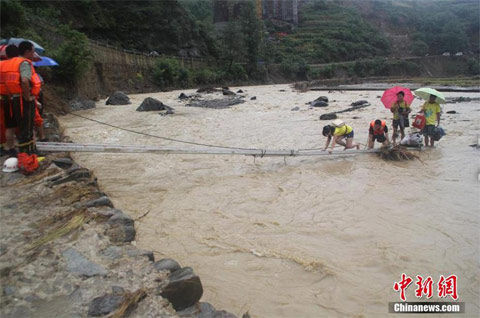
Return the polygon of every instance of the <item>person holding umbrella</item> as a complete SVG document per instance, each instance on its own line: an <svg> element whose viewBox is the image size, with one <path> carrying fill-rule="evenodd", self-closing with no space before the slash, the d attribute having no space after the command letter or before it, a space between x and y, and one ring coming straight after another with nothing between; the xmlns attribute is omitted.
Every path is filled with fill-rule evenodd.
<svg viewBox="0 0 480 318"><path fill-rule="evenodd" d="M400 130L400 135L401 139L405 138L405 127L409 127L409 122L408 115L411 111L410 106L414 98L412 92L407 88L399 86L396 86L392 88L385 91L381 99L382 102L386 108L390 110L393 114L393 120L392 125L393 129L392 140L394 145L396 144L396 140L398 136L398 130Z"/></svg>

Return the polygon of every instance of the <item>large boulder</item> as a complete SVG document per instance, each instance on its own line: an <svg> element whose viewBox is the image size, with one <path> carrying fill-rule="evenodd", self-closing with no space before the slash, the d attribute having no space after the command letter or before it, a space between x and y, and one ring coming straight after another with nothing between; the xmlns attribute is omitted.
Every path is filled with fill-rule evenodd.
<svg viewBox="0 0 480 318"><path fill-rule="evenodd" d="M318 97L315 101L322 101L328 103L329 101L328 97L326 96L322 96Z"/></svg>
<svg viewBox="0 0 480 318"><path fill-rule="evenodd" d="M334 113L325 113L327 114L323 114L320 116L320 120L330 120L337 119L337 115Z"/></svg>
<svg viewBox="0 0 480 318"><path fill-rule="evenodd" d="M102 266L92 262L76 250L72 248L70 248L61 253L66 263L66 267L69 272L85 277L99 276L103 276L107 274L106 269L102 267Z"/></svg>
<svg viewBox="0 0 480 318"><path fill-rule="evenodd" d="M223 89L222 91L223 95L229 96L233 96L236 95L236 94L228 89Z"/></svg>
<svg viewBox="0 0 480 318"><path fill-rule="evenodd" d="M114 213L107 222L109 226L106 231L105 234L110 237L110 241L117 243L130 242L135 239L136 232L134 227L134 223L133 219L119 210L113 209Z"/></svg>
<svg viewBox="0 0 480 318"><path fill-rule="evenodd" d="M122 295L109 294L105 294L105 295L95 298L90 302L88 310L88 316L101 316L106 315L112 312L118 308L122 302L124 298Z"/></svg>
<svg viewBox="0 0 480 318"><path fill-rule="evenodd" d="M75 99L70 102L70 109L73 111L83 110L95 108L96 106L95 102L93 100L79 99Z"/></svg>
<svg viewBox="0 0 480 318"><path fill-rule="evenodd" d="M203 294L203 288L199 276L196 275L190 267L185 267L172 273L168 277L168 284L162 288L160 293L162 297L167 298L177 312L192 306L198 302Z"/></svg>
<svg viewBox="0 0 480 318"><path fill-rule="evenodd" d="M137 111L159 111L168 110L172 111L173 109L170 107L164 104L160 101L154 98L148 97L147 97L136 110Z"/></svg>
<svg viewBox="0 0 480 318"><path fill-rule="evenodd" d="M351 106L360 106L366 104L370 103L369 102L365 100L361 100L351 103Z"/></svg>
<svg viewBox="0 0 480 318"><path fill-rule="evenodd" d="M162 259L154 263L153 266L159 271L164 271L174 272L180 269L181 268L180 264L176 261L172 259L164 258L166 259Z"/></svg>
<svg viewBox="0 0 480 318"><path fill-rule="evenodd" d="M316 101L311 102L311 106L314 107L327 107L328 105L328 103L324 101L318 100L314 100Z"/></svg>
<svg viewBox="0 0 480 318"><path fill-rule="evenodd" d="M116 91L107 99L106 104L107 105L126 105L131 104L129 97L124 93L120 91Z"/></svg>

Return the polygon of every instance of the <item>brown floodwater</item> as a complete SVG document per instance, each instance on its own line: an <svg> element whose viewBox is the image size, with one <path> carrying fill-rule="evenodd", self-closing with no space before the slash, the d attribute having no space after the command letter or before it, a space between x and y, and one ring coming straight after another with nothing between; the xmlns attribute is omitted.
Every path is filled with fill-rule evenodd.
<svg viewBox="0 0 480 318"><path fill-rule="evenodd" d="M383 317L388 314L388 302L401 300L392 285L405 273L414 279L416 275L431 276L437 283L440 275L457 274L459 301L465 302L467 314L461 317L478 317L480 313L479 187L480 151L468 146L476 142L480 129L480 106L477 101L443 105L442 125L448 134L433 148L420 152L421 161L386 162L371 154L342 157L328 156L312 157L262 158L240 156L76 153L74 159L95 172L101 187L111 198L115 206L136 218L146 215L136 222L138 247L155 251L156 258L169 257L194 268L201 278L205 289L202 300L239 315L248 310L253 317ZM319 148L325 144L321 129L325 122L318 119L320 114L347 108L352 101L367 99L373 105L356 111L340 114L340 118L354 127L356 141L366 143L369 121L379 118L391 123L391 113L380 104L381 91L332 92L295 92L287 85L242 87L247 96L246 103L220 110L188 107L178 99L179 91L131 96L132 105L107 107L102 100L95 109L77 112L85 116L142 132L191 141L240 147L271 149ZM61 123L75 142L194 147L126 132L69 115L61 118ZM176 109L175 115L161 116L156 112L135 112L136 107L148 96L155 97ZM328 95L331 104L325 108L311 109L305 104L320 95ZM407 290L407 300L416 301L413 283ZM447 93L451 97L463 96L480 97L479 93ZM413 111L419 110L422 101L414 100ZM432 301L449 300L433 296ZM445 114L450 110L456 110L458 114ZM297 105L300 111L290 111Z"/></svg>

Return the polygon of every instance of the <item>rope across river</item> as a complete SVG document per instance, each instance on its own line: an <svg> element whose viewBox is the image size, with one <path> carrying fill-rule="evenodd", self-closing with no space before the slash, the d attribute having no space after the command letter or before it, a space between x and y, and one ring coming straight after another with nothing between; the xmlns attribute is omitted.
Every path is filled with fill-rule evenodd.
<svg viewBox="0 0 480 318"><path fill-rule="evenodd" d="M258 157L285 157L308 156L345 156L369 153L378 153L380 149L353 150L345 151L336 151L331 154L321 148L301 149L270 150L268 149L237 147L209 144L183 140L146 133L126 128L111 124L70 112L69 114L90 121L117 129L149 137L190 145L200 146L203 148L193 148L189 149L173 147L159 146L118 145L112 144L86 144L70 143L48 142L37 142L37 150L49 152L92 152L115 153L146 153L169 154L191 154L196 155L200 154L215 155L242 155Z"/></svg>

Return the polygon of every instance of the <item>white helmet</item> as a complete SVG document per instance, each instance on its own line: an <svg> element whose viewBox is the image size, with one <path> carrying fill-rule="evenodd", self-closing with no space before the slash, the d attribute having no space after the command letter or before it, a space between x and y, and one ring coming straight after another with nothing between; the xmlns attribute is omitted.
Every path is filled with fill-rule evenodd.
<svg viewBox="0 0 480 318"><path fill-rule="evenodd" d="M2 171L10 173L11 172L15 172L19 170L18 165L18 160L16 157L13 157L6 159L3 165L3 167Z"/></svg>

